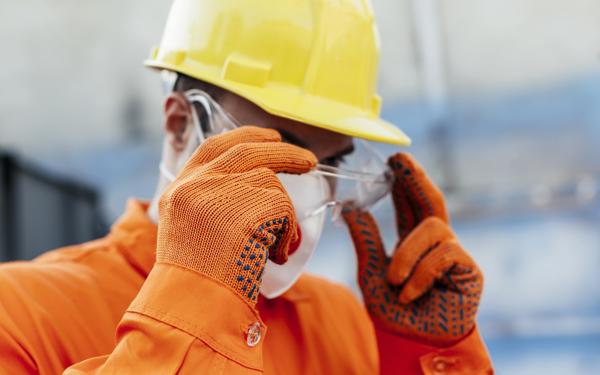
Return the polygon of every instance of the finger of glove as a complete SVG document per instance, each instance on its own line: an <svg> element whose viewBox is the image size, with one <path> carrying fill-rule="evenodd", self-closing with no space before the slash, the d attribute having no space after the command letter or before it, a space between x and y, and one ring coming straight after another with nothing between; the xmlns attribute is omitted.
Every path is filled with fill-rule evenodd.
<svg viewBox="0 0 600 375"><path fill-rule="evenodd" d="M266 143L244 143L236 145L214 160L206 165L206 168L215 171L219 171L225 173L241 173L260 168L267 168L271 170L275 173L282 173L301 174L309 171L317 165L317 157L310 151L291 144L279 142L268 142Z"/></svg>
<svg viewBox="0 0 600 375"><path fill-rule="evenodd" d="M408 278L399 295L399 299L400 303L407 304L419 298L431 289L436 281L442 279L453 267L460 266L466 268L470 268L475 264L456 239L450 239L439 244L426 254L422 260L416 267L412 275Z"/></svg>
<svg viewBox="0 0 600 375"><path fill-rule="evenodd" d="M256 126L242 126L242 127L217 135L207 138L198 148L191 157L180 174L185 174L186 170L193 169L198 166L204 164L213 160L237 145L244 143L254 143L277 142L281 142L281 137L279 133L273 129L254 127Z"/></svg>
<svg viewBox="0 0 600 375"><path fill-rule="evenodd" d="M456 242L461 251L461 255L457 260L454 266L449 269L445 277L440 280L441 284L448 290L464 295L469 299L477 299L477 303L482 292L484 281L483 275L479 267L467 251Z"/></svg>
<svg viewBox="0 0 600 375"><path fill-rule="evenodd" d="M405 282L415 269L415 268L424 257L437 246L441 243L456 237L447 224L438 217L428 217L418 225L398 247L393 254L387 275L387 280L394 285L399 285Z"/></svg>
<svg viewBox="0 0 600 375"><path fill-rule="evenodd" d="M289 246L297 239L297 222L293 206L289 198L285 192L277 192L274 198L279 204L280 208L285 207L275 218L267 221L258 229L268 238L271 245L269 251L268 258L275 263L280 265L286 263L288 259ZM287 200L287 204L281 204Z"/></svg>
<svg viewBox="0 0 600 375"><path fill-rule="evenodd" d="M274 246L274 251L269 252L269 259L278 264L283 264L287 261L289 246L298 239L298 235L297 220L291 199L281 182L273 171L267 168L256 168L258 169L243 173L245 183L260 189L266 189L275 191L272 200L272 207L281 206L288 208L278 216L288 218L288 222L272 227L270 225L264 228L265 232L270 233L278 237L278 246ZM276 224L271 219L271 223Z"/></svg>
<svg viewBox="0 0 600 375"><path fill-rule="evenodd" d="M354 246L357 257L359 281L359 283L364 293L366 288L379 288L385 286L385 271L387 267L388 260L377 224L370 213L356 209L343 209L342 216L348 227ZM365 298L374 293L365 293Z"/></svg>
<svg viewBox="0 0 600 375"><path fill-rule="evenodd" d="M448 216L443 195L437 186L432 182L418 162L409 154L405 153L399 153L394 155L388 160L388 164L392 170L394 175L394 180L392 188L392 196L396 212L396 219L398 231L400 239L404 239L413 228L426 218L431 216L435 216L448 223Z"/></svg>

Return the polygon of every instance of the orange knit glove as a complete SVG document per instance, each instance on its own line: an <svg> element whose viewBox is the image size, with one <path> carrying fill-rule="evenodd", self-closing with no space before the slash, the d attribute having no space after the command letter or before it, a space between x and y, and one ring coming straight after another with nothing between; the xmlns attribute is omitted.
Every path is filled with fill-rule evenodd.
<svg viewBox="0 0 600 375"><path fill-rule="evenodd" d="M157 251L157 263L170 263L204 274L231 288L252 306L256 303L261 283L261 278L267 258L279 264L286 262L289 244L296 239L296 220L292 203L275 173L281 172L298 174L307 172L318 162L311 152L289 144L282 143L279 134L273 130L250 127L242 127L233 131L209 138L196 151L175 180L162 195L159 204L159 225Z"/></svg>
<svg viewBox="0 0 600 375"><path fill-rule="evenodd" d="M370 213L347 208L343 214L350 230L358 257L358 279L368 310L376 325L386 330L433 345L443 346L452 344L470 332L474 325L483 284L483 277L477 265L461 246L448 225L448 218L442 193L429 179L415 160L407 154L399 153L390 158L388 163L394 174L393 195L399 241L391 259L387 257L376 223Z"/></svg>

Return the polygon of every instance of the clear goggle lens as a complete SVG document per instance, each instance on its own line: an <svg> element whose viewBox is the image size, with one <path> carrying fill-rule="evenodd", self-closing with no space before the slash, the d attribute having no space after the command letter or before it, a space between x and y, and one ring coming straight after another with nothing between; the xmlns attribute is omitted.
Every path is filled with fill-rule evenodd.
<svg viewBox="0 0 600 375"><path fill-rule="evenodd" d="M346 157L337 167L319 163L313 170L302 176L308 176L319 179L324 179L328 185L328 192L322 202L317 203L306 215L308 217L320 214L325 210L332 208L334 219L339 217L342 207L349 205L363 209L367 209L373 206L390 192L392 178L388 167L384 160L368 142L357 139L354 143L354 151ZM240 124L206 93L200 90L192 89L184 93L187 99L193 107L192 115L198 136L198 142L201 143L208 137L238 128Z"/></svg>

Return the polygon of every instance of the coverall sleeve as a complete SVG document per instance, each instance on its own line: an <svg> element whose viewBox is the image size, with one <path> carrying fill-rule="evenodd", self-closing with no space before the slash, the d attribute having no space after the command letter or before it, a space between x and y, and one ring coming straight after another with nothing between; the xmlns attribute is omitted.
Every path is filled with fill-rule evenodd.
<svg viewBox="0 0 600 375"><path fill-rule="evenodd" d="M32 374L53 375L61 373L68 366L87 358L111 351L115 344L115 329L124 312L142 286L143 279L107 240L101 240L49 252L35 260L0 264L0 374Z"/></svg>
<svg viewBox="0 0 600 375"><path fill-rule="evenodd" d="M263 369L262 348L266 328L256 312L233 291L217 281L195 272L171 264L156 264L140 291L127 310L117 328L117 343L112 353L108 355L89 359L67 369L64 374L111 374L115 373L146 374L154 373L167 374L261 374ZM260 324L260 330L255 330L253 338L258 340L256 344L247 338L249 327L257 327L256 323Z"/></svg>
<svg viewBox="0 0 600 375"><path fill-rule="evenodd" d="M432 375L443 374L451 375L468 374L478 375L483 374L488 375L494 373L489 355L476 326L467 336L452 346L443 348L425 345L379 329L376 330L380 359L381 375L396 374Z"/></svg>

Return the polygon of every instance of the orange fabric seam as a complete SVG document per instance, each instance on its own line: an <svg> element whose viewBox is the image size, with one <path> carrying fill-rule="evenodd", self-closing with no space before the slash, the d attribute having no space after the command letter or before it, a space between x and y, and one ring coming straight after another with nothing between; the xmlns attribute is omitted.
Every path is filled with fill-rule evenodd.
<svg viewBox="0 0 600 375"><path fill-rule="evenodd" d="M173 315L172 313L153 308L145 304L139 304L140 310L132 309L127 309L127 313L138 314L168 325L185 332L205 343L215 351L235 362L250 369L262 371L261 367L250 364L253 361L240 353L232 351L223 346L213 337L205 331L201 329L195 324L186 320Z"/></svg>
<svg viewBox="0 0 600 375"><path fill-rule="evenodd" d="M204 342L217 352L238 363L252 369L263 370L256 364L256 360L249 357L242 352L236 351L232 351L220 342L204 329L198 325L185 318L175 315L173 311L168 311L150 306L149 303L134 301L127 310L127 312L140 314L170 325L183 331L199 339ZM167 262L157 263L158 268L162 266L176 268L178 272L184 271L185 273L194 277L200 277L218 285L217 287L222 289L226 285L211 277L190 269L182 267L178 265ZM245 306L248 308L254 319L259 322L263 328L266 335L266 326L255 309L250 306L245 300L229 287L227 287L228 295L233 296ZM235 325L239 328L240 337L244 337L245 332L240 325ZM259 348L252 348L255 350Z"/></svg>
<svg viewBox="0 0 600 375"><path fill-rule="evenodd" d="M233 288L209 275L199 272L193 269L184 267L180 265L167 261L162 260L156 263L158 265L166 265L170 267L175 267L181 270L209 280L213 282L218 284L220 287L224 287L228 290L240 301L249 307L257 318L260 319L258 312L255 307L253 307L233 289Z"/></svg>
<svg viewBox="0 0 600 375"><path fill-rule="evenodd" d="M74 256L66 258L50 256L54 254L43 254L33 259L33 263L43 263L48 264L59 263L72 262L79 263L81 262L93 254L100 252L105 252L107 248L90 248ZM23 263L26 261L18 261L17 263ZM102 241L105 239L99 239L95 241ZM63 249L69 249L67 247Z"/></svg>

